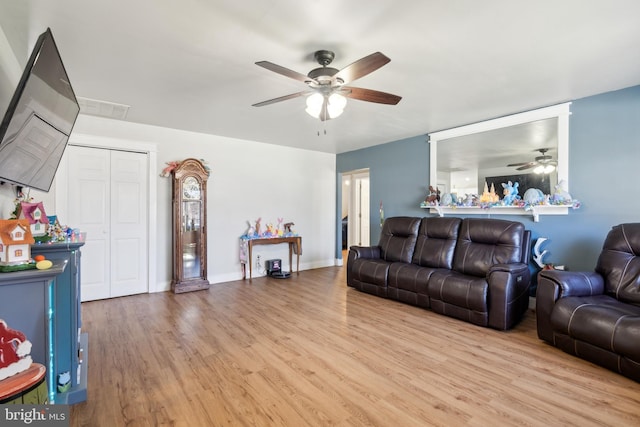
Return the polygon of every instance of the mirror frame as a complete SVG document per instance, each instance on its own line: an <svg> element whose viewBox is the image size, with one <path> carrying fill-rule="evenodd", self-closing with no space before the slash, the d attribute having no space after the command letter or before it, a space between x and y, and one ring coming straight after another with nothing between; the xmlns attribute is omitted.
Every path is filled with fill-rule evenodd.
<svg viewBox="0 0 640 427"><path fill-rule="evenodd" d="M568 160L569 142L569 119L571 102L565 103L484 121L445 130L428 134L428 141L430 145L430 185L436 188L437 184L437 151L438 143L446 143L449 139L531 122L546 119L554 118L558 119L557 134L558 151L557 160L557 174L558 182L565 181L565 191L570 191L569 186Z"/></svg>

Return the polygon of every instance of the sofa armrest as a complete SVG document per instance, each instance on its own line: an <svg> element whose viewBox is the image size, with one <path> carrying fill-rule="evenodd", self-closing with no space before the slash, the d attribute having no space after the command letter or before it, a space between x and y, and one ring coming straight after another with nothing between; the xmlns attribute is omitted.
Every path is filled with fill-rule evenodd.
<svg viewBox="0 0 640 427"><path fill-rule="evenodd" d="M349 260L351 257L352 251L354 256L353 259L363 258L370 259L379 259L381 255L381 250L380 246L351 246L349 250Z"/></svg>
<svg viewBox="0 0 640 427"><path fill-rule="evenodd" d="M490 309L488 322L490 327L501 330L509 329L519 321L528 307L529 291L531 280L531 274L527 264L523 263L513 263L511 264L497 264L490 267L487 276L487 280L489 287L489 303Z"/></svg>
<svg viewBox="0 0 640 427"><path fill-rule="evenodd" d="M536 293L536 307L537 329L538 337L548 342L553 343L553 331L551 323L551 314L557 300L564 297L577 296L588 296L604 294L604 279L600 274L593 272L576 272L557 270L543 270L538 275L538 281Z"/></svg>
<svg viewBox="0 0 640 427"><path fill-rule="evenodd" d="M498 264L492 265L489 269L488 276L490 276L496 272L506 272L512 274L521 274L524 270L528 270L528 266L523 263L515 263L511 264Z"/></svg>
<svg viewBox="0 0 640 427"><path fill-rule="evenodd" d="M348 286L355 287L355 283L353 279L353 266L354 262L358 259L379 259L381 255L381 250L380 246L351 246L349 249L346 268L347 284Z"/></svg>

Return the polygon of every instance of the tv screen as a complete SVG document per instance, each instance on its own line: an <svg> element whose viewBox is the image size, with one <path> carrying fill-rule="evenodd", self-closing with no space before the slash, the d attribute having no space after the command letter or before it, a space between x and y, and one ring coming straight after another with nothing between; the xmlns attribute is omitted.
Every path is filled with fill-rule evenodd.
<svg viewBox="0 0 640 427"><path fill-rule="evenodd" d="M50 188L80 108L70 83L51 31L47 29L38 39L0 126L0 181L7 182L48 192Z"/></svg>

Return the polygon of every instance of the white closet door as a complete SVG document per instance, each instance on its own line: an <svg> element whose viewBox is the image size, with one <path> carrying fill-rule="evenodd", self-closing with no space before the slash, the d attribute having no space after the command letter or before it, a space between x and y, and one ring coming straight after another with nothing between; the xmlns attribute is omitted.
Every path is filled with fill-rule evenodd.
<svg viewBox="0 0 640 427"><path fill-rule="evenodd" d="M81 289L82 301L87 301L148 292L148 236L147 211L148 201L147 158L146 154L70 145L67 149L68 187L67 224L87 232L86 244L81 249L82 255Z"/></svg>
<svg viewBox="0 0 640 427"><path fill-rule="evenodd" d="M68 146L65 155L69 157L67 161L68 175L68 201L67 218L60 218L63 222L70 226L87 232L86 244L81 248L81 295L83 301L87 301L111 297L110 284L110 264L109 260L110 252L110 193L110 150L73 146Z"/></svg>
<svg viewBox="0 0 640 427"><path fill-rule="evenodd" d="M139 153L116 151L111 151L111 253L111 297L135 294L148 292L147 267L148 250L147 227L147 160L146 156Z"/></svg>

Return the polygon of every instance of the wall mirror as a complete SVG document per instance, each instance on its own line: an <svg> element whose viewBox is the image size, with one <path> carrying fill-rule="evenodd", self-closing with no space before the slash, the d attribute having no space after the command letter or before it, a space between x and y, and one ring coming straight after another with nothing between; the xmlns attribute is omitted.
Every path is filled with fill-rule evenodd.
<svg viewBox="0 0 640 427"><path fill-rule="evenodd" d="M495 192L502 195L501 183L510 180L519 182L519 194L523 195L527 188L539 188L546 194L552 193L556 184L563 180L565 190L569 191L568 168L568 122L570 102L446 130L429 134L430 152L430 185L444 193L455 193L459 197L463 197L467 194L482 194L485 181L495 182ZM555 166L554 171L542 171L538 168L543 162Z"/></svg>

